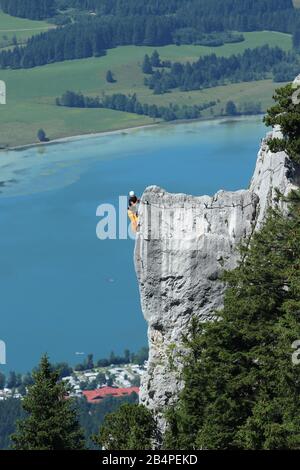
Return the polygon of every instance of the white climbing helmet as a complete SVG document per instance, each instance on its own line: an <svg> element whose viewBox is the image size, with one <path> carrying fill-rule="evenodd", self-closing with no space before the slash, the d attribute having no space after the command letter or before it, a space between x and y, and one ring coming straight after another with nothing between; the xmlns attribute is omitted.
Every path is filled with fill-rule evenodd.
<svg viewBox="0 0 300 470"><path fill-rule="evenodd" d="M130 191L129 194L130 197L134 197L135 196L135 192L134 191Z"/></svg>

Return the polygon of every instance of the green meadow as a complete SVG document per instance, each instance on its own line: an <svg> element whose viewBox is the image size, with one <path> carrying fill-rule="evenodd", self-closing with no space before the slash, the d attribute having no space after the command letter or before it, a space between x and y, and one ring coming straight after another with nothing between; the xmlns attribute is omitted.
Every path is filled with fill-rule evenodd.
<svg viewBox="0 0 300 470"><path fill-rule="evenodd" d="M12 39L15 35L19 43L20 42L23 41L34 35L53 27L53 26L44 21L36 21L25 19L13 17L4 13L0 10L0 44L4 37L8 39Z"/></svg>
<svg viewBox="0 0 300 470"><path fill-rule="evenodd" d="M202 91L182 92L176 90L164 95L156 95L144 85L144 76L141 70L141 66L145 53L152 54L154 47L123 46L107 51L107 55L103 57L62 62L26 70L0 70L0 79L5 80L7 87L7 105L0 107L0 144L11 146L36 142L38 128L44 128L50 140L67 136L126 128L153 123L153 119L143 116L103 109L81 109L63 108L55 106L55 98L67 90L80 91L85 94L90 95L121 93L127 94L136 93L141 103L167 104L171 103L186 104L200 104L211 100L219 101L214 110L214 115L218 115L228 100L233 100L237 103L260 101L265 109L271 104L273 91L279 86L270 80L247 83L241 83L213 88ZM273 46L277 45L287 50L292 49L291 35L273 32L245 33L245 42L230 44L215 48L200 46L179 46L173 45L157 48L163 60L190 61L196 60L202 55L206 55L213 52L220 56L228 56L266 43ZM110 69L114 74L117 83L111 84L106 82L106 72ZM212 117L211 110L204 112L203 117Z"/></svg>

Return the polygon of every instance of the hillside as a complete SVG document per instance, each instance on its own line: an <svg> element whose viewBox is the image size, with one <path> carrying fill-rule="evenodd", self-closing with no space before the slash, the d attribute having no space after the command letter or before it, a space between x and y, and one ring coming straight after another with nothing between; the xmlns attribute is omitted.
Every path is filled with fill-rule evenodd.
<svg viewBox="0 0 300 470"><path fill-rule="evenodd" d="M104 57L67 61L27 70L1 70L1 78L7 82L8 96L5 112L0 114L0 144L11 146L28 144L36 141L36 132L42 126L51 140L57 138L87 133L106 131L154 123L151 118L102 109L75 109L59 108L55 106L55 98L69 89L82 92L89 95L120 93L128 94L134 92L142 102L153 104L168 104L172 102L180 104L197 104L213 100L220 100L213 111L216 117L231 98L238 104L252 101L261 103L264 111L271 103L276 84L269 80L264 80L251 83L242 83L216 87L200 91L183 92L176 90L161 96L154 95L144 84L144 75L140 69L145 54L151 54L155 49L151 47L123 46L108 51ZM227 44L218 48L190 45L176 46L172 45L157 48L163 60L190 61L196 60L199 56L214 52L219 56L229 56L233 53L243 52L247 48L257 47L267 43L272 47L279 44L287 51L291 49L291 35L273 32L261 32L259 33L245 33L245 41L237 44ZM107 70L112 70L117 80L114 84L107 83L105 78ZM209 110L204 113L204 117L212 117Z"/></svg>
<svg viewBox="0 0 300 470"><path fill-rule="evenodd" d="M36 21L20 18L13 17L7 14L0 10L0 50L7 47L12 46L16 44L24 44L28 38L32 37L34 34L38 34L44 31L47 31L55 26L50 24L45 21Z"/></svg>
<svg viewBox="0 0 300 470"><path fill-rule="evenodd" d="M234 0L221 1L185 0L189 8L185 8L182 1L163 2L134 0L119 1L79 0L29 0L25 3L18 0L1 0L0 5L6 13L0 11L0 77L7 84L7 104L4 112L0 114L0 146L4 148L37 142L37 131L42 128L49 140L81 134L94 133L151 124L160 120L156 114L142 115L118 109L88 109L57 107L54 102L68 90L92 98L97 96L121 94L127 96L135 94L140 104L150 106L199 108L200 112L190 114L203 119L225 116L230 108L233 114L264 112L270 104L277 81L286 82L294 76L300 65L297 47L299 38L296 32L299 18L291 0L270 1L262 0ZM197 83L197 72L191 71L185 82L164 90L156 78L159 73L167 75L180 64L193 64L204 57L228 58L234 65L248 49L257 55L258 70L245 70L246 60L238 71L233 71L219 81L217 71L208 76L204 85ZM147 76L142 69L146 54L151 56L156 49L163 65L160 70L154 69L152 77L156 84L152 90L146 82ZM263 64L269 61L261 58L261 48L267 44L276 60L264 71ZM113 80L107 81L107 73L112 74ZM194 82L186 88L186 82Z"/></svg>

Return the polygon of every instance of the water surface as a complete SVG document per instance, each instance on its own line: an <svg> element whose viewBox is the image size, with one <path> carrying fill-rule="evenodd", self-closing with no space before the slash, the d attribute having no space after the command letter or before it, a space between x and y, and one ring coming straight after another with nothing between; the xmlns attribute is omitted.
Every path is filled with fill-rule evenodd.
<svg viewBox="0 0 300 470"><path fill-rule="evenodd" d="M146 325L140 309L138 290L133 264L133 252L134 244L133 240L101 241L96 238L96 207L104 201L117 205L119 196L133 189L140 194L147 185L157 184L172 192L184 192L195 195L212 194L219 189L234 190L247 187L254 168L258 148L265 129L259 117L235 122L212 122L175 125L91 138L42 148L33 148L18 152L0 153L0 254L1 315L0 338L7 343L7 366L1 366L1 370L7 371L13 369L24 371L36 365L42 352L48 352L53 361L80 362L76 352L94 353L96 357L106 356L112 350L120 354L126 347L134 351L146 344Z"/></svg>

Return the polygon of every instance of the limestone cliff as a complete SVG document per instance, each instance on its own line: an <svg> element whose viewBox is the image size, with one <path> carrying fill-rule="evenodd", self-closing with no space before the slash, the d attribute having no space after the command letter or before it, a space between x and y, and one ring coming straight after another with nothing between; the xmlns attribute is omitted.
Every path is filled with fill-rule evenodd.
<svg viewBox="0 0 300 470"><path fill-rule="evenodd" d="M135 264L139 285L143 313L148 325L148 334L150 353L148 368L143 378L140 398L142 403L154 410L159 418L166 406L175 400L181 385L178 373L180 366L178 362L177 353L180 348L182 335L187 332L187 327L192 316L196 315L203 321L209 320L216 309L222 307L224 287L219 278L223 270L233 269L237 264L238 258L237 245L259 227L265 216L267 208L273 203L276 188L286 195L291 188L300 184L300 170L294 166L285 153L274 154L269 151L267 141L270 134L262 141L254 174L249 189L235 192L220 191L212 197L208 196L195 197L183 194L171 194L156 186L147 188L142 197L140 212L140 232L136 242L135 255ZM278 129L272 132L278 135Z"/></svg>

